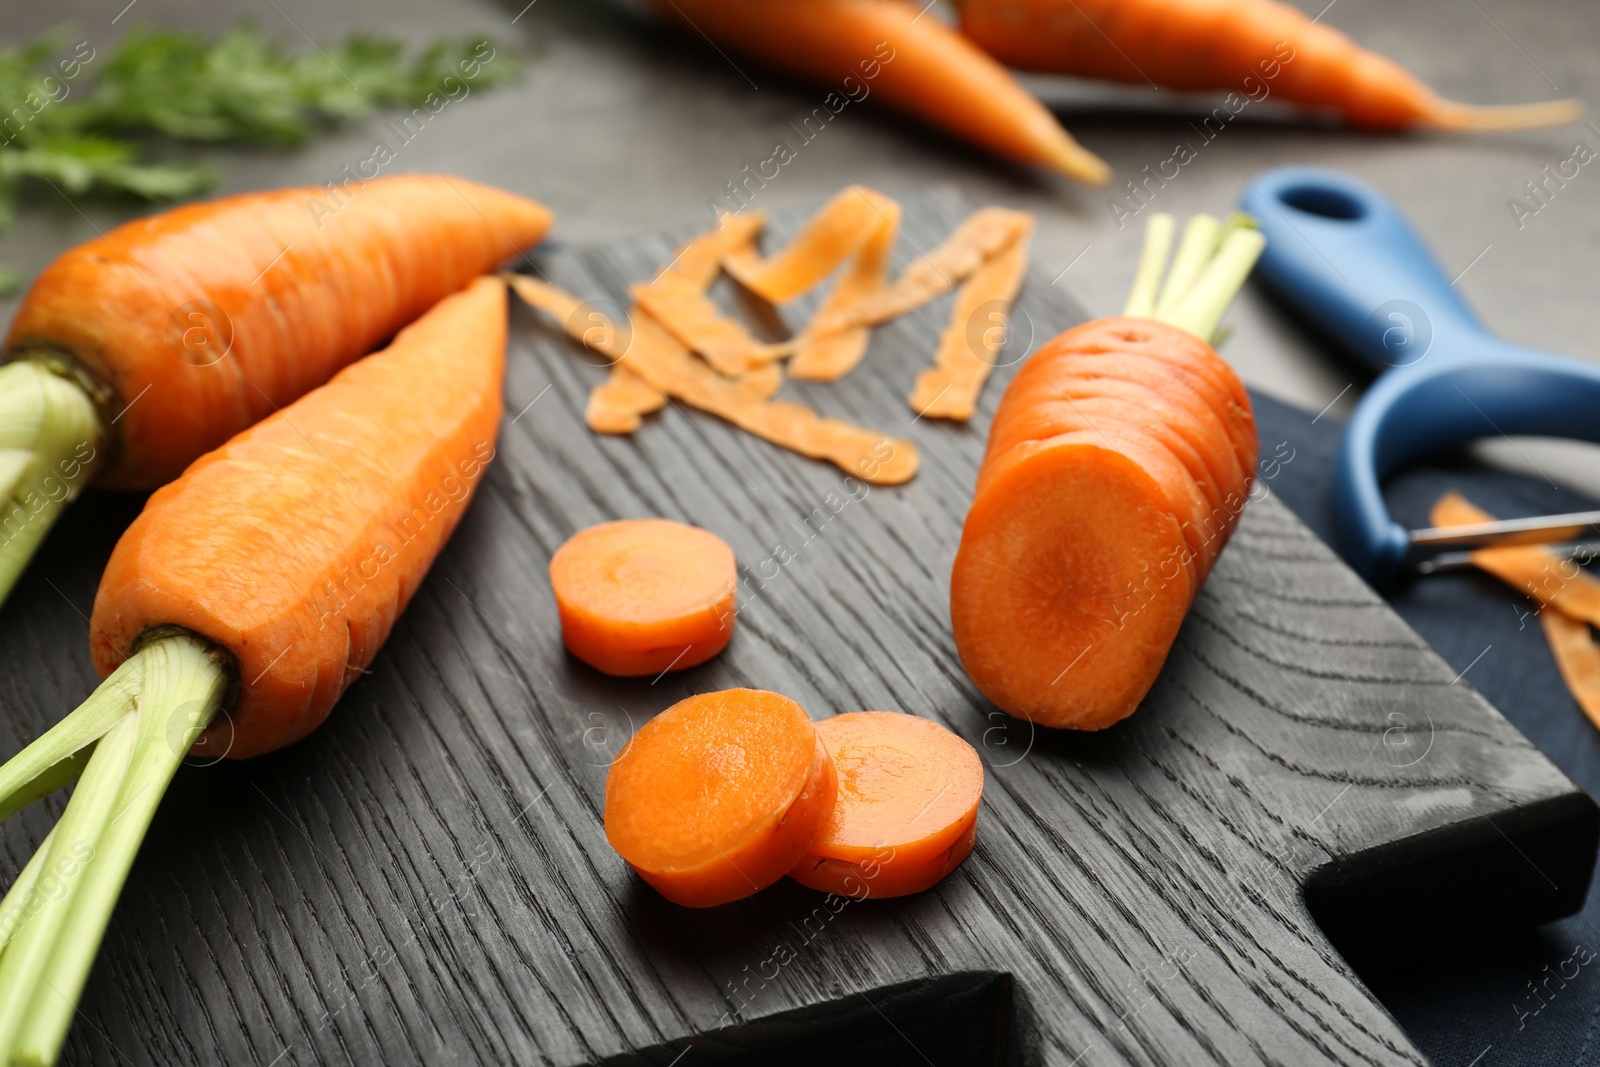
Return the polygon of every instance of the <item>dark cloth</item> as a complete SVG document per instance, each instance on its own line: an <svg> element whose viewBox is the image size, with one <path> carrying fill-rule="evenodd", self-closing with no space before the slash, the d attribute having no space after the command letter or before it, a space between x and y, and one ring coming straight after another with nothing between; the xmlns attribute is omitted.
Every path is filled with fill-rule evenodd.
<svg viewBox="0 0 1600 1067"><path fill-rule="evenodd" d="M1361 975L1435 1065L1442 1067L1500 1067L1504 1065L1600 1065L1600 894L1592 882L1584 911L1569 919L1494 943L1450 945L1388 971ZM1585 791L1600 797L1600 735L1564 687L1529 599L1476 570L1418 578L1386 592L1392 607ZM1600 504L1538 478L1489 469L1459 457L1446 456L1404 472L1385 488L1392 515L1410 529L1427 526L1429 508L1441 494L1454 488L1499 518L1594 509ZM1330 485L1343 423L1255 394L1263 457L1294 456L1267 484L1323 540L1339 548L1333 529Z"/></svg>

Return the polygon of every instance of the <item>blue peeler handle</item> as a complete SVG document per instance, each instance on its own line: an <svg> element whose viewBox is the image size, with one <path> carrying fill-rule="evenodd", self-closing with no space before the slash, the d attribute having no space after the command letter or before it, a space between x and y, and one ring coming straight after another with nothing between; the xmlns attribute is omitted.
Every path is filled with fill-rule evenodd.
<svg viewBox="0 0 1600 1067"><path fill-rule="evenodd" d="M1256 270L1258 278L1347 352L1380 375L1349 420L1334 477L1336 528L1350 563L1374 586L1391 581L1403 571L1410 545L1407 530L1388 516L1380 481L1420 457L1486 437L1521 434L1600 441L1600 366L1531 349L1497 338L1483 327L1399 211L1373 187L1340 172L1322 168L1288 167L1266 171L1247 181L1241 207L1256 218L1268 242Z"/></svg>

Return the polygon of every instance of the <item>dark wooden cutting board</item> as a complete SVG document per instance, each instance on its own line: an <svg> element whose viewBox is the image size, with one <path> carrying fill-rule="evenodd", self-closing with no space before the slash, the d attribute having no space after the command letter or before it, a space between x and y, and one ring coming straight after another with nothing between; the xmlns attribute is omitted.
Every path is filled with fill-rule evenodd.
<svg viewBox="0 0 1600 1067"><path fill-rule="evenodd" d="M922 472L906 487L872 488L673 404L631 438L597 438L582 423L585 393L604 373L531 311L514 308L506 419L497 460L469 514L371 670L313 738L266 758L181 771L123 894L67 1050L71 1063L911 1063L1420 1063L1421 1057L1335 949L1405 956L1439 938L1552 919L1580 905L1596 853L1597 808L1268 494L1252 505L1186 624L1161 680L1134 718L1095 736L1043 732L996 712L963 676L948 632L947 581L989 417L1011 368L1001 368L970 428L911 418L904 397L943 323L944 302L880 329L864 367L839 385L785 388L829 413L912 438L923 452ZM849 902L784 883L745 902L703 912L674 907L639 882L605 843L599 816L607 764L636 727L685 694L733 686L767 687L794 696L813 714L895 708L941 721L978 747L988 776L976 853L938 889L905 900ZM731 542L750 581L729 651L706 666L653 681L603 678L563 654L545 568L552 551L576 529L605 519L658 514L706 526ZM83 621L103 562L138 502L103 494L78 505L0 616L4 752L13 752L91 689ZM679 233L544 254L538 265L557 285L613 301L670 256ZM1085 316L1037 273L1018 303L1010 360ZM936 243L967 206L934 193L907 205L901 260ZM3 828L4 863L14 873L60 808L57 797ZM1293 459L1267 440L1265 482L1296 477Z"/></svg>

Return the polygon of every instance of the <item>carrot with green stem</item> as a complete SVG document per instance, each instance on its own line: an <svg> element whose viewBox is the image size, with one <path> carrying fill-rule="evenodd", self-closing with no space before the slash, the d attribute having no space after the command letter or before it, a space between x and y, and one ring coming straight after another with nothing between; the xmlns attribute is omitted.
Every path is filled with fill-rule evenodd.
<svg viewBox="0 0 1600 1067"><path fill-rule="evenodd" d="M211 448L325 381L444 297L540 239L550 224L549 211L531 200L455 177L419 175L384 178L338 190L308 187L247 194L183 207L128 223L65 253L42 272L19 306L5 340L0 379L0 600L5 596L62 508L89 482L116 489L147 489L163 484Z"/></svg>
<svg viewBox="0 0 1600 1067"><path fill-rule="evenodd" d="M958 653L970 678L1000 709L1055 728L1102 729L1131 714L1153 684L1189 607L1235 527L1250 490L1258 446L1248 397L1236 375L1211 347L1222 316L1262 249L1263 238L1243 216L1224 224L1203 215L1188 225L1171 272L1164 271L1175 235L1171 217L1158 215L1149 224L1144 253L1124 315L1086 323L1059 336L1030 357L1012 378L994 418L952 575L951 614Z"/></svg>
<svg viewBox="0 0 1600 1067"><path fill-rule="evenodd" d="M0 1063L55 1061L123 881L163 794L185 755L192 751L240 759L290 744L315 728L374 656L464 512L492 455L501 412L507 300L501 282L484 277L443 301L374 354L192 464L180 478L155 492L116 546L96 596L91 623L92 658L106 680L87 701L0 769L0 815L9 812L76 777L78 783L62 817L0 906ZM56 889L41 893L40 880L48 872Z"/></svg>
<svg viewBox="0 0 1600 1067"><path fill-rule="evenodd" d="M895 107L988 150L1023 163L1047 167L1073 179L1101 186L1111 178L1109 165L1074 141L1047 109L994 60L917 3L892 0L650 0L664 16L713 41L786 72L818 82L830 89L809 127L821 128L851 100L875 95Z"/></svg>
<svg viewBox="0 0 1600 1067"><path fill-rule="evenodd" d="M1444 99L1394 61L1358 46L1343 33L1278 0L960 0L961 31L1000 61L1015 68L1181 90L1230 90L1242 100L1274 97L1307 107L1330 110L1352 125L1383 130L1418 126L1460 131L1513 129L1564 124L1580 118L1582 102L1571 99L1505 106L1472 105Z"/></svg>

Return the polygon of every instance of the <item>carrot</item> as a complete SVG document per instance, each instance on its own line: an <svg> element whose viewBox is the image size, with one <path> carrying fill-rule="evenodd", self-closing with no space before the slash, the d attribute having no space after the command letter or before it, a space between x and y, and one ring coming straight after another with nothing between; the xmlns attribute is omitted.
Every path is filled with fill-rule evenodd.
<svg viewBox="0 0 1600 1067"><path fill-rule="evenodd" d="M695 666L722 652L732 635L737 578L735 555L725 542L707 531L666 519L613 520L575 533L555 552L548 567L562 627L563 642L572 654L604 673L622 676L654 675Z"/></svg>
<svg viewBox="0 0 1600 1067"><path fill-rule="evenodd" d="M107 679L85 703L0 769L0 812L82 772L62 819L28 867L72 862L76 877L43 901L23 877L0 906L0 914L28 916L0 930L0 1062L54 1062L114 903L158 802L188 750L241 759L286 745L312 731L375 654L465 510L492 452L502 410L501 383L506 332L504 285L486 277L444 300L378 352L196 462L177 480L154 493L112 553L96 597L91 626L92 660Z"/></svg>
<svg viewBox="0 0 1600 1067"><path fill-rule="evenodd" d="M62 255L40 274L17 310L5 340L4 359L32 369L9 373L0 406L28 403L75 429L33 442L33 467L0 484L11 498L0 520L0 596L12 583L68 494L51 491L50 478L76 490L92 478L108 488L147 489L168 481L206 451L323 382L448 294L540 239L551 222L548 210L533 201L454 177L417 175L383 178L337 191L312 187L246 194L183 207L123 225ZM38 384L42 374L57 377L74 396L54 399Z"/></svg>
<svg viewBox="0 0 1600 1067"><path fill-rule="evenodd" d="M1112 174L1106 163L1076 143L1041 103L1020 86L1004 68L934 16L925 17L923 4L886 0L650 0L658 11L684 28L793 75L817 81L832 90L803 124L807 130L824 128L849 102L873 95L967 141L1020 162L1045 166L1077 180L1101 186Z"/></svg>
<svg viewBox="0 0 1600 1067"><path fill-rule="evenodd" d="M1600 648L1587 621L1573 618L1558 610L1540 612L1541 626L1551 647L1556 663L1565 683L1586 716L1596 728L1600 728Z"/></svg>
<svg viewBox="0 0 1600 1067"><path fill-rule="evenodd" d="M1182 90L1232 90L1221 121L1225 123L1248 101L1274 96L1307 107L1331 110L1352 125L1381 129L1425 126L1448 130L1494 130L1565 124L1581 117L1582 102L1572 99L1513 106L1477 106L1445 100L1393 61L1358 46L1342 33L1277 0L961 0L961 30L1002 63L1022 69Z"/></svg>
<svg viewBox="0 0 1600 1067"><path fill-rule="evenodd" d="M839 785L832 812L803 858L790 872L790 877L808 887L852 898L889 898L923 891L938 883L968 856L976 843L978 809L984 782L981 760L971 746L941 725L915 716L895 712L867 711L836 715L817 724L817 732L834 761Z"/></svg>
<svg viewBox="0 0 1600 1067"><path fill-rule="evenodd" d="M709 907L740 899L776 882L798 862L834 808L837 780L833 761L805 711L793 699L751 688L695 695L662 712L637 732L610 768L606 782L604 824L609 843L642 878L673 902L690 907Z"/></svg>
<svg viewBox="0 0 1600 1067"><path fill-rule="evenodd" d="M898 202L885 198L884 212L866 241L830 291L815 315L824 318L880 291L886 284L902 211ZM860 324L820 336L803 332L794 339L794 350L788 362L788 373L795 379L813 381L835 381L852 371L864 356L870 340L870 329Z"/></svg>
<svg viewBox="0 0 1600 1067"><path fill-rule="evenodd" d="M1064 333L1029 358L1013 378L996 411L952 575L951 614L958 653L973 683L1001 709L1049 726L1100 729L1130 715L1153 684L1190 606L1236 524L1249 492L1256 454L1254 427L1243 385L1206 342L1261 249L1260 235L1236 219L1195 270L1185 265L1173 293L1157 293L1172 234L1171 218L1158 215L1128 306L1136 313L1087 323ZM1211 225L1203 219L1191 225L1191 234Z"/></svg>

